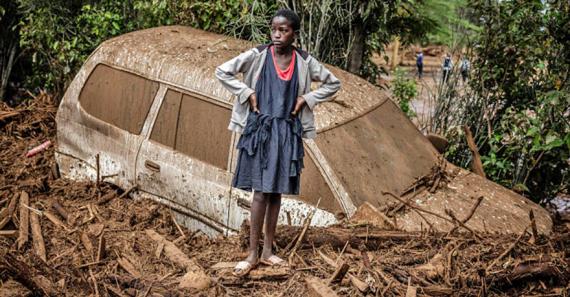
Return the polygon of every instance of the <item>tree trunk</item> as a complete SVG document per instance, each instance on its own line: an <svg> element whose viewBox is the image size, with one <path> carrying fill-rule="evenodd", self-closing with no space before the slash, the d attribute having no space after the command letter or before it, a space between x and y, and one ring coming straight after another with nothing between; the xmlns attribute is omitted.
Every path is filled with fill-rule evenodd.
<svg viewBox="0 0 570 297"><path fill-rule="evenodd" d="M354 40L352 46L350 50L349 55L348 71L354 74L358 74L361 68L364 54L365 44L365 32L363 24L361 21L356 21L354 25Z"/></svg>
<svg viewBox="0 0 570 297"><path fill-rule="evenodd" d="M4 101L6 100L5 96L10 76L14 63L17 45L16 42L11 42L7 48L6 55L2 55L1 60L2 58L0 81L0 101Z"/></svg>

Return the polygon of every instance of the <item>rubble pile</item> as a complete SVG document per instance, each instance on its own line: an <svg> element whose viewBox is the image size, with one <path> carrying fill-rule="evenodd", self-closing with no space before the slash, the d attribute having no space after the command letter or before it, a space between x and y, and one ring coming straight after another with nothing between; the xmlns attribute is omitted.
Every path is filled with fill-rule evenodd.
<svg viewBox="0 0 570 297"><path fill-rule="evenodd" d="M536 234L531 224L522 234L502 235L469 232L460 225L466 218L457 218L458 226L451 232L403 232L396 228L382 229L369 222L348 220L339 225L325 228L308 227L312 216L307 216L304 226L279 226L275 247L277 254L288 261L288 267L259 266L243 278L234 277L231 272L236 262L244 258L248 232L246 223L239 235L210 239L199 232L191 232L177 225L172 210L150 201L130 199L131 193L106 183L72 181L60 177L54 158L55 142L55 104L50 96L42 94L16 108L0 105L0 296L252 296L470 296L568 296L570 273L570 232L564 224L558 224L550 236ZM435 171L436 182L425 185L429 188L437 187L445 179ZM408 207L405 202L397 208Z"/></svg>

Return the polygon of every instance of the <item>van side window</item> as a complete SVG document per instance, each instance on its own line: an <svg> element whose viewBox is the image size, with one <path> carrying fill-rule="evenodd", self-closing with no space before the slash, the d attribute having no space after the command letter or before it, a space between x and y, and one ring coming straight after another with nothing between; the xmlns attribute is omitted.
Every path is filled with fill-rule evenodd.
<svg viewBox="0 0 570 297"><path fill-rule="evenodd" d="M170 147L191 157L223 169L227 170L231 137L231 133L227 128L227 122L232 112L228 109L190 95L171 90L168 90L166 94L151 133L150 139Z"/></svg>
<svg viewBox="0 0 570 297"><path fill-rule="evenodd" d="M176 134L178 117L182 95L181 93L168 89L157 116L150 138L152 140L165 145L171 148L175 147Z"/></svg>
<svg viewBox="0 0 570 297"><path fill-rule="evenodd" d="M112 68L103 64L98 64L90 75L85 84L79 96L79 101L84 110L91 115L101 120L134 134L140 134L144 123L159 87L158 83L134 74Z"/></svg>

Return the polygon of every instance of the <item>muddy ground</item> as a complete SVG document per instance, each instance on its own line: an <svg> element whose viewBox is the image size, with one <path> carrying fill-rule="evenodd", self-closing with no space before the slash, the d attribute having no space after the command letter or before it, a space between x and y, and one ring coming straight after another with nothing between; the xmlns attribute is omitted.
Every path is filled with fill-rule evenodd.
<svg viewBox="0 0 570 297"><path fill-rule="evenodd" d="M568 296L570 273L570 232L566 223L558 217L554 232L549 236L532 236L531 227L523 234L503 235L477 234L453 233L407 233L396 230L381 230L371 225L349 222L324 229L311 228L301 237L301 228L281 226L275 245L279 256L291 259L289 268L260 267L245 278L231 277L231 263L243 258L247 232L227 238L209 239L202 234L178 228L169 209L150 201L135 201L124 191L106 183L76 182L59 177L54 157L54 145L32 157L23 156L28 150L48 140L55 144L55 114L57 109L51 97L41 93L33 100L16 108L0 107L0 290L1 296L306 296L313 292L317 296L456 296ZM209 287L201 290L180 287L185 284L192 287L197 283L184 277L189 269L183 261L191 261L201 267L210 280ZM160 243L151 238L154 231L167 240ZM291 252L298 237L302 239L295 254ZM181 251L184 259L176 258L175 248Z"/></svg>

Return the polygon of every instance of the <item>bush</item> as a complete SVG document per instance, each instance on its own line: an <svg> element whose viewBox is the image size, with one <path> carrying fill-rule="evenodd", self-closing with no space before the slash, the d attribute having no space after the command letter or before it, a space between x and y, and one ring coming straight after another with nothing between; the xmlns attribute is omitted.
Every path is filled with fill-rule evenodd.
<svg viewBox="0 0 570 297"><path fill-rule="evenodd" d="M393 82L391 86L392 92L397 101L399 105L401 110L410 118L417 116L410 106L410 101L414 99L417 95L416 83L414 79L406 78L406 72L402 69L398 67L395 71L395 77Z"/></svg>
<svg viewBox="0 0 570 297"><path fill-rule="evenodd" d="M570 124L568 120L570 113L570 87L568 79L570 64L570 3L563 1L545 5L539 0L527 1L506 0L502 1L472 0L470 5L478 15L482 31L476 36L473 46L473 70L468 89L463 91L464 96L451 98L453 104L445 104L440 102L440 106L449 106L440 112L445 119L443 129L453 144L447 154L451 161L467 167L471 157L462 134L458 128L465 124L470 126L478 146L487 176L491 179L525 194L536 201L552 198L559 192L567 192L570 181Z"/></svg>

